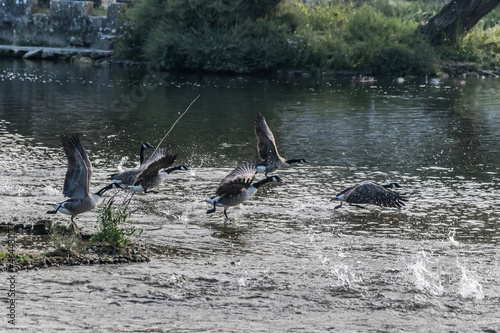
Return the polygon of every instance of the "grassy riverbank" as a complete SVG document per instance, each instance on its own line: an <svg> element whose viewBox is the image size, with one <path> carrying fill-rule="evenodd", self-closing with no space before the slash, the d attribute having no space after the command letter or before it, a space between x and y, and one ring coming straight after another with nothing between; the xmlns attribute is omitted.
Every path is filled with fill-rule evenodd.
<svg viewBox="0 0 500 333"><path fill-rule="evenodd" d="M265 70L295 68L324 71L357 71L395 75L430 75L438 73L445 61L461 61L476 62L490 68L500 65L500 29L496 24L500 15L500 10L496 9L482 20L469 34L460 37L457 45L434 48L414 32L418 26L425 23L441 9L442 5L430 4L420 1L401 1L378 0L362 3L336 0L318 1L313 5L306 5L296 0L265 0L257 6L250 1L217 2L207 6L203 0L180 1L141 0L128 14L127 28L117 46L118 56L127 59L144 61L169 69L183 69L213 72L226 72L247 73Z"/></svg>

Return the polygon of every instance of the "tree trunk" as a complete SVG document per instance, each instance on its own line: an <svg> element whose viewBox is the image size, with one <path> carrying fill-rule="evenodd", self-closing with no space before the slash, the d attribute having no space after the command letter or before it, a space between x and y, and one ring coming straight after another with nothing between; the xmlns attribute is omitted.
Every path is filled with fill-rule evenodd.
<svg viewBox="0 0 500 333"><path fill-rule="evenodd" d="M425 36L431 44L436 45L451 43L455 43L458 36L464 35L474 27L480 20L500 3L500 0L456 0L449 3L436 15L430 19L427 25L419 27L418 32Z"/></svg>

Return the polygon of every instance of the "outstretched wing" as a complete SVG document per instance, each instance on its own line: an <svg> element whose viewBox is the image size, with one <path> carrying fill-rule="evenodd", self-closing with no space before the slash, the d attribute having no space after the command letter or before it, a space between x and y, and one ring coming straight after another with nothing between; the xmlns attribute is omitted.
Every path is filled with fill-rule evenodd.
<svg viewBox="0 0 500 333"><path fill-rule="evenodd" d="M256 168L256 163L252 162L248 162L239 166L238 166L225 177L220 183L216 191L216 195L229 194L233 194L239 192L244 188L250 187L257 169Z"/></svg>
<svg viewBox="0 0 500 333"><path fill-rule="evenodd" d="M376 183L372 182L363 182L352 189L346 196L346 202L351 203L357 203L361 204L363 203L376 205L384 207L400 207L405 206L404 201L409 201L406 197L390 190L386 189L380 185Z"/></svg>
<svg viewBox="0 0 500 333"><path fill-rule="evenodd" d="M259 112L255 119L254 124L254 130L257 138L258 144L258 149L259 157L263 160L279 160L280 156L278 152L273 134L267 124L263 115Z"/></svg>
<svg viewBox="0 0 500 333"><path fill-rule="evenodd" d="M158 149L140 168L142 172L138 175L138 179L146 179L154 177L163 169L168 167L173 164L177 156L178 155L173 155L169 153L167 149ZM157 153L161 150L161 153ZM145 168L142 167L145 166Z"/></svg>
<svg viewBox="0 0 500 333"><path fill-rule="evenodd" d="M137 178L137 176L142 172L139 170L130 170L120 173L121 174L116 174L110 175L110 179L111 179L118 183L125 185L133 185Z"/></svg>
<svg viewBox="0 0 500 333"><path fill-rule="evenodd" d="M85 150L78 136L76 135L69 137L64 133L59 136L67 158L68 164L64 185L63 194L68 197L73 198L83 198L89 195L90 181L92 174L92 167Z"/></svg>

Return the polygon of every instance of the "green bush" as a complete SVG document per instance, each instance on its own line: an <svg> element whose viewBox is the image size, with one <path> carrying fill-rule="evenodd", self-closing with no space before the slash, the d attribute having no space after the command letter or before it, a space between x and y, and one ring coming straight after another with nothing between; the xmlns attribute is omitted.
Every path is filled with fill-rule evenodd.
<svg viewBox="0 0 500 333"><path fill-rule="evenodd" d="M131 26L124 35L118 51L128 57L132 56L169 69L183 69L214 71L228 71L242 73L256 71L276 67L286 55L286 41L280 29L276 27L273 21L264 18L273 12L280 0L223 0L208 2L201 0L143 0L130 11ZM126 53L126 45L130 46L131 52Z"/></svg>
<svg viewBox="0 0 500 333"><path fill-rule="evenodd" d="M484 18L484 22L460 40L455 47L443 47L435 49L415 33L417 28L439 12L445 2L390 0L358 1L338 0L323 0L309 1L308 6L297 0L220 0L209 2L202 0L142 0L128 12L127 28L116 47L118 54L125 58L145 61L169 69L184 69L214 72L228 72L247 73L276 68L304 68L314 70L354 70L395 75L418 74L434 74L438 71L442 60L466 60L498 63L499 36L495 21L500 15L500 9L494 11Z"/></svg>
<svg viewBox="0 0 500 333"><path fill-rule="evenodd" d="M91 242L100 242L109 244L117 248L120 247L124 247L130 244L128 237L137 233L139 236L142 232L142 229L135 228L132 224L132 222L128 220L131 214L128 206L131 198L118 207L112 206L115 202L115 197L113 196L101 204L98 209L98 232L91 238Z"/></svg>

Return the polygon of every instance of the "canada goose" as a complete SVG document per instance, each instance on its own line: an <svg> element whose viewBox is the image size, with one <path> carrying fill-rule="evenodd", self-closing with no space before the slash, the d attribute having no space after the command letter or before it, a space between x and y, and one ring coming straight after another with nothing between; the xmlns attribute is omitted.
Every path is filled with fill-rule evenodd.
<svg viewBox="0 0 500 333"><path fill-rule="evenodd" d="M160 148L153 153L139 168L137 174L131 176L134 180L131 185L133 190L138 191L144 191L144 193L157 193L159 192L148 190L159 186L163 181L167 175L176 170L188 170L185 166L181 165L177 167L162 171L162 169L166 168L174 162L177 156L170 154L166 148Z"/></svg>
<svg viewBox="0 0 500 333"><path fill-rule="evenodd" d="M365 181L352 187L348 188L337 194L334 200L340 200L341 204L335 207L334 209L342 207L342 203L344 201L350 204L371 204L386 207L401 207L405 205L403 201L409 201L406 197L388 189L393 188L400 188L401 186L396 183L392 183L385 185L381 185L371 181ZM357 205L353 205L362 208L364 207Z"/></svg>
<svg viewBox="0 0 500 333"><path fill-rule="evenodd" d="M90 181L92 174L92 167L82 143L77 135L70 137L63 133L60 137L68 162L68 166L65 178L63 194L71 199L53 205L54 211L47 211L48 214L56 214L58 211L71 216L71 222L74 223L74 217L79 214L89 211L95 208L100 197L108 190L115 188L121 188L120 184L111 184L101 189L93 195L89 194Z"/></svg>
<svg viewBox="0 0 500 333"><path fill-rule="evenodd" d="M403 84L405 81L406 80L402 77L398 77L394 79L394 82L398 84Z"/></svg>
<svg viewBox="0 0 500 333"><path fill-rule="evenodd" d="M425 83L427 84L434 85L436 86L440 84L440 79L436 78L431 78L429 81L427 74L425 78Z"/></svg>
<svg viewBox="0 0 500 333"><path fill-rule="evenodd" d="M135 180L135 178L129 178L130 176L134 176L140 171L134 170L130 170L132 171L127 171L120 173L110 175L110 180L111 178L114 182L121 183L123 182L126 185L132 185ZM139 157L140 155L140 161L139 165L142 165L144 161L144 153L145 149L150 148L154 148L151 144L147 142L143 142L141 145L140 150ZM126 184L122 181L129 179L130 184Z"/></svg>
<svg viewBox="0 0 500 333"><path fill-rule="evenodd" d="M286 167L293 163L310 163L305 159L294 159L286 160L279 155L273 134L267 124L263 115L259 112L254 121L254 128L258 143L258 150L259 156L262 161L257 166L257 171L261 172L265 172L266 178L268 173L272 172L281 167Z"/></svg>
<svg viewBox="0 0 500 333"><path fill-rule="evenodd" d="M134 185L142 172L147 169L147 167L151 162L152 164L151 157L156 154L155 153L140 165L138 169L126 171L118 174L114 174L110 175L110 178L113 182L121 184L126 186L130 186ZM169 174L175 171L181 170L186 171L189 169L183 165L178 165L180 166L170 168L166 170L162 170L161 173Z"/></svg>
<svg viewBox="0 0 500 333"><path fill-rule="evenodd" d="M220 183L216 191L216 196L204 200L204 201L213 205L213 209L207 210L207 214L214 213L216 210L216 206L224 207L224 215L228 220L227 209L232 206L236 206L242 203L251 197L258 189L262 185L271 182L281 182L281 179L277 176L268 177L260 181L253 183L254 177L257 171L257 164L248 162L237 167L224 178Z"/></svg>

